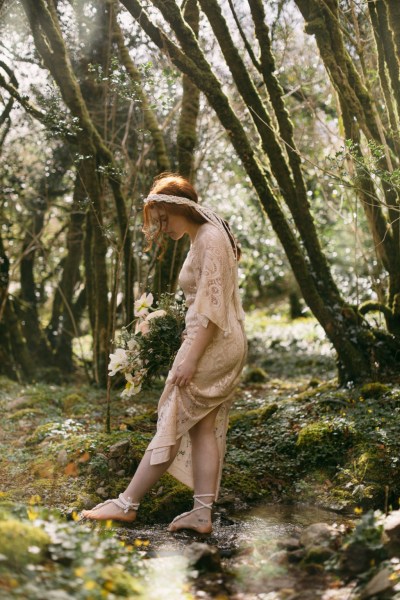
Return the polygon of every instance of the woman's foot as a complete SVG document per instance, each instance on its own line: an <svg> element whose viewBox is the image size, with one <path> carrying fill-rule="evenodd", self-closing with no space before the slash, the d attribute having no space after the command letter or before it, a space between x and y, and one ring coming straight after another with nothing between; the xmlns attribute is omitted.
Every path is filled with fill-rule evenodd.
<svg viewBox="0 0 400 600"><path fill-rule="evenodd" d="M184 529L190 529L202 534L207 534L212 532L211 510L203 508L195 512L191 511L182 514L175 518L168 527L168 531L175 532Z"/></svg>
<svg viewBox="0 0 400 600"><path fill-rule="evenodd" d="M195 505L193 509L178 516L172 521L168 528L168 531L173 532L183 529L188 529L196 531L197 533L206 534L211 533L212 529L212 524L211 515L213 494L199 494L194 495ZM211 502L208 503L198 499L202 497L209 499Z"/></svg>
<svg viewBox="0 0 400 600"><path fill-rule="evenodd" d="M140 504L130 502L130 498L125 499L121 493L117 499L110 499L97 505L92 510L85 510L81 512L83 518L94 520L116 520L126 522L132 522L136 519L136 515L139 505Z"/></svg>

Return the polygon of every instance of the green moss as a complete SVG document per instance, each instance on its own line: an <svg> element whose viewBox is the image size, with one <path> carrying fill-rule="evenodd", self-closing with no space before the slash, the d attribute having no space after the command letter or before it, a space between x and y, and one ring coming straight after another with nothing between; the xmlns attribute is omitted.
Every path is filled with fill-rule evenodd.
<svg viewBox="0 0 400 600"><path fill-rule="evenodd" d="M69 414L75 410L76 408L84 403L84 398L78 394L74 393L72 393L62 398L62 404L64 412L68 413Z"/></svg>
<svg viewBox="0 0 400 600"><path fill-rule="evenodd" d="M175 479L171 475L167 474L160 479L159 487L151 493L146 495L141 505L140 514L140 520L148 522L169 522L177 515L192 508L193 502L193 491Z"/></svg>
<svg viewBox="0 0 400 600"><path fill-rule="evenodd" d="M349 425L340 425L333 422L317 421L309 424L302 428L299 432L296 444L299 448L307 448L319 446L326 444L336 444L342 437L353 438L355 432Z"/></svg>
<svg viewBox="0 0 400 600"><path fill-rule="evenodd" d="M234 428L238 426L245 429L255 424L261 424L268 420L278 409L278 405L275 403L271 403L261 408L235 414L230 417L229 422L229 427L230 429Z"/></svg>
<svg viewBox="0 0 400 600"><path fill-rule="evenodd" d="M342 421L317 421L308 424L299 431L296 446L301 452L300 458L305 468L316 465L328 465L335 466L346 461L347 450L354 444L356 433L353 427Z"/></svg>
<svg viewBox="0 0 400 600"><path fill-rule="evenodd" d="M110 565L101 570L100 574L102 581L103 579L102 586L108 592L110 592L118 597L130 597L139 594L143 591L140 582L134 577L125 571L121 565Z"/></svg>
<svg viewBox="0 0 400 600"><path fill-rule="evenodd" d="M3 521L0 522L0 554L4 555L8 564L16 568L20 568L30 563L39 563L43 561L50 541L49 536L41 529L32 525L20 522L14 519Z"/></svg>
<svg viewBox="0 0 400 600"><path fill-rule="evenodd" d="M379 398L385 394L390 393L390 388L386 385L379 382L372 382L362 386L360 392L361 396L366 399L371 398Z"/></svg>
<svg viewBox="0 0 400 600"><path fill-rule="evenodd" d="M253 500L262 497L267 492L262 486L259 478L255 477L251 473L247 473L240 470L235 471L231 470L231 466L229 466L223 475L221 484L229 493L233 493L248 500Z"/></svg>
<svg viewBox="0 0 400 600"><path fill-rule="evenodd" d="M26 417L30 417L39 416L44 414L43 410L38 408L28 407L30 408L24 408L17 411L9 415L8 419L13 421L22 419Z"/></svg>

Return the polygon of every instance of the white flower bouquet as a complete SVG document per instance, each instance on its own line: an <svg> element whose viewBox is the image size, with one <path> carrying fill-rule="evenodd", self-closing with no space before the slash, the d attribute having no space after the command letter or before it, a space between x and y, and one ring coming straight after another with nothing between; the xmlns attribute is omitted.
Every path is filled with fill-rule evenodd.
<svg viewBox="0 0 400 600"><path fill-rule="evenodd" d="M134 303L134 314L136 318L133 322L131 332L128 328L123 328L115 352L111 354L108 368L110 377L122 372L126 381L121 397L130 397L139 393L144 385L148 384L153 378L159 376L169 369L180 346L182 333L184 329L184 309L181 303L171 300L170 295L165 294L160 297L157 308L151 308L154 300L152 293L144 294Z"/></svg>

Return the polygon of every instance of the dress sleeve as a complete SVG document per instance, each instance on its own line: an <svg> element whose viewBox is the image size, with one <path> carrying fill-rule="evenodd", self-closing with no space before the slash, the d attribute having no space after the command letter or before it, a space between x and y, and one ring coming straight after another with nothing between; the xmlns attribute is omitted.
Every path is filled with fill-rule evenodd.
<svg viewBox="0 0 400 600"><path fill-rule="evenodd" d="M232 257L228 254L231 250L227 247L227 243L222 234L216 228L215 231L208 231L195 241L195 250L196 258L194 262L196 286L196 293L194 301L194 310L198 315L199 322L206 328L210 320L226 333L230 332L229 315L229 307L232 300L234 288L234 280L232 268Z"/></svg>

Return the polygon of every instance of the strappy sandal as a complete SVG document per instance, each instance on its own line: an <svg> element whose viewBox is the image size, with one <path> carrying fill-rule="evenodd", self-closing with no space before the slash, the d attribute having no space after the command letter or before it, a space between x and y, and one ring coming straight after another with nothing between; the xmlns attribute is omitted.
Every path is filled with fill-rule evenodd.
<svg viewBox="0 0 400 600"><path fill-rule="evenodd" d="M98 504L88 511L88 512L96 510L101 508L111 503L115 504L119 508L123 510L124 514L128 515L126 514L131 510L137 511L141 503L134 503L130 502L123 497L122 493L115 499L108 499L103 502ZM91 520L108 520L106 519L92 519L86 516L81 513L81 518ZM111 520L118 520L126 522L131 522L127 519L119 518L115 518Z"/></svg>
<svg viewBox="0 0 400 600"><path fill-rule="evenodd" d="M214 497L213 493L208 494L202 494L194 495L193 498L201 505L196 507L189 511L183 513L174 518L169 527L181 519L191 514L196 511L206 508L212 510L213 503L206 503L198 498L205 497ZM178 529L188 529L196 532L200 534L204 533L207 534L211 532L202 532L193 527L183 527ZM168 528L169 531L174 532L179 530L173 530L172 531Z"/></svg>

